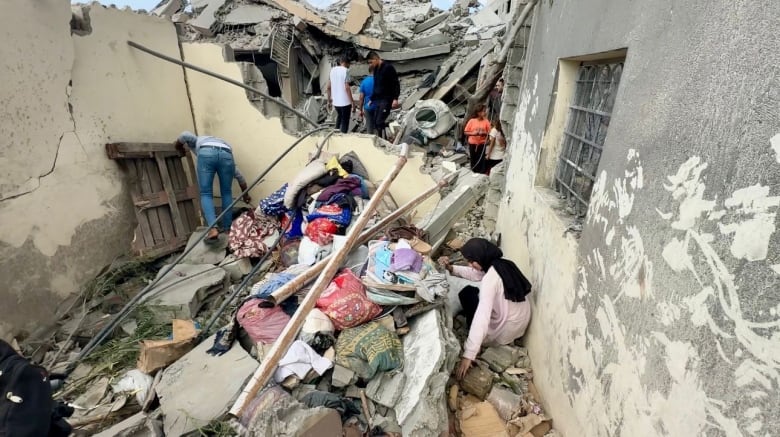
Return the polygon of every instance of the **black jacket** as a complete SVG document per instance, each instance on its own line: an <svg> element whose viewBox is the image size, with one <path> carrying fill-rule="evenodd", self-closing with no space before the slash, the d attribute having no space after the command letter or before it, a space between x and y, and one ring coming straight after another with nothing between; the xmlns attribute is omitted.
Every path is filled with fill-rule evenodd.
<svg viewBox="0 0 780 437"><path fill-rule="evenodd" d="M379 67L374 72L374 86L372 94L372 100L376 101L381 100L397 100L400 95L400 85L397 73L394 67L386 61L382 61Z"/></svg>

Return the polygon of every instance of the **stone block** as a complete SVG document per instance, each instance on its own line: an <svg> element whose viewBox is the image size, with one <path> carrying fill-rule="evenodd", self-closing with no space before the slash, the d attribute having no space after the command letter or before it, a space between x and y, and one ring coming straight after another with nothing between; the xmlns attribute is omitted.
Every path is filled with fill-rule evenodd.
<svg viewBox="0 0 780 437"><path fill-rule="evenodd" d="M502 419L506 421L510 420L517 414L521 407L522 397L510 390L499 386L494 386L490 392L486 400L492 404Z"/></svg>
<svg viewBox="0 0 780 437"><path fill-rule="evenodd" d="M395 375L391 375L387 373L383 373L377 376L369 382L366 388L366 396L376 402L387 407L392 407L396 405L404 391L406 383L406 376L402 373Z"/></svg>
<svg viewBox="0 0 780 437"><path fill-rule="evenodd" d="M467 373L460 385L463 390L483 400L486 398L492 387L494 375L491 371L478 363L476 365L472 366Z"/></svg>
<svg viewBox="0 0 780 437"><path fill-rule="evenodd" d="M229 274L231 281L238 281L251 271L252 265L248 258L238 258L234 255L230 253L219 265Z"/></svg>
<svg viewBox="0 0 780 437"><path fill-rule="evenodd" d="M94 435L94 437L144 437L152 435L149 431L147 424L147 417L146 413L140 412Z"/></svg>
<svg viewBox="0 0 780 437"><path fill-rule="evenodd" d="M160 322L168 322L172 319L191 319L195 317L206 299L212 295L223 291L227 285L227 274L224 269L210 265L201 265L179 264L174 267L142 300L154 312L156 320ZM162 273L162 269L158 275Z"/></svg>
<svg viewBox="0 0 780 437"><path fill-rule="evenodd" d="M206 227L200 227L193 232L186 246L186 251L195 246L180 263L186 264L210 264L214 265L218 264L224 260L226 256L226 249L228 245L228 238L224 235L220 235L219 239L214 245L206 245L203 241L196 243L199 237L208 231Z"/></svg>
<svg viewBox="0 0 780 437"><path fill-rule="evenodd" d="M332 386L337 387L346 387L355 382L357 379L355 372L347 368L337 364L334 364L332 376Z"/></svg>
<svg viewBox="0 0 780 437"><path fill-rule="evenodd" d="M245 352L237 342L233 346L226 354L216 357L205 352L213 346L215 335L214 334L165 370L156 389L160 402L160 408L163 414L165 435L179 436L203 426L227 411L239 394L246 382L258 366L258 362Z"/></svg>
<svg viewBox="0 0 780 437"><path fill-rule="evenodd" d="M214 34L213 27L217 20L215 14L219 8L223 6L226 0L210 0L208 4L205 8L195 19L191 20L188 24L196 30L206 36L213 36Z"/></svg>
<svg viewBox="0 0 780 437"><path fill-rule="evenodd" d="M449 35L442 33L436 33L432 35L425 37L413 39L407 43L405 47L411 49L416 49L445 44L449 43L451 39Z"/></svg>
<svg viewBox="0 0 780 437"><path fill-rule="evenodd" d="M342 436L342 423L338 412L333 409L322 407L308 408L285 392L281 391L280 397L274 396L270 404L260 406L252 412L251 417L246 420L247 435L256 436L295 437L311 437Z"/></svg>
<svg viewBox="0 0 780 437"><path fill-rule="evenodd" d="M508 368L514 365L520 355L519 350L511 346L505 345L500 346L493 346L485 350L479 358L488 364L491 369L496 372L503 372Z"/></svg>

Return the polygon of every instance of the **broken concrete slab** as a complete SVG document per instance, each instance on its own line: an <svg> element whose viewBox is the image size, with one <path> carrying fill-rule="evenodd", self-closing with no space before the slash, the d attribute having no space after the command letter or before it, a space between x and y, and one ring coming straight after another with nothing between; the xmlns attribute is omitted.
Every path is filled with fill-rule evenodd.
<svg viewBox="0 0 780 437"><path fill-rule="evenodd" d="M449 17L450 13L448 12L442 12L416 25L413 29L414 32L418 34L430 29L443 22Z"/></svg>
<svg viewBox="0 0 780 437"><path fill-rule="evenodd" d="M169 0L152 10L150 14L158 16L170 18L176 13L182 10L184 6L183 0Z"/></svg>
<svg viewBox="0 0 780 437"><path fill-rule="evenodd" d="M151 434L147 425L148 418L146 413L140 412L108 428L97 434L94 434L93 437L145 437L154 434Z"/></svg>
<svg viewBox="0 0 780 437"><path fill-rule="evenodd" d="M252 267L251 261L247 258L238 258L234 255L230 253L223 261L219 263L219 266L227 271L231 280L238 281L251 271Z"/></svg>
<svg viewBox="0 0 780 437"><path fill-rule="evenodd" d="M404 391L406 381L406 377L402 372L396 375L392 375L387 373L383 373L375 377L369 382L366 388L366 396L372 400L384 406L392 408L398 402Z"/></svg>
<svg viewBox="0 0 780 437"><path fill-rule="evenodd" d="M178 264L141 300L154 312L156 319L160 322L168 322L172 319L191 319L195 317L207 298L216 293L222 292L227 286L227 272L222 268L209 265ZM166 268L165 267L158 273L158 277Z"/></svg>
<svg viewBox="0 0 780 437"><path fill-rule="evenodd" d="M216 334L210 337L165 370L156 389L160 402L160 407L163 414L165 435L183 435L207 424L212 420L224 413L238 396L245 383L257 368L258 363L236 342L228 352L221 356L213 356L206 353L213 345ZM203 378L207 375L220 381L215 384L205 384Z"/></svg>
<svg viewBox="0 0 780 437"><path fill-rule="evenodd" d="M499 373L503 372L517 361L520 356L519 351L514 347L506 345L502 345L498 346L493 346L488 348L481 354L479 358L488 364L491 370Z"/></svg>
<svg viewBox="0 0 780 437"><path fill-rule="evenodd" d="M480 11L475 14L471 15L467 18L475 27L480 28L505 25L506 23L500 19L496 13L489 8L484 7Z"/></svg>
<svg viewBox="0 0 780 437"><path fill-rule="evenodd" d="M349 12L346 17L342 25L343 28L347 31L354 34L358 34L362 32L369 18L371 18L373 14L371 8L367 0L351 0Z"/></svg>
<svg viewBox="0 0 780 437"><path fill-rule="evenodd" d="M279 12L276 10L267 6L255 4L243 4L238 6L227 14L222 20L223 23L231 25L244 25L268 22L272 20Z"/></svg>
<svg viewBox="0 0 780 437"><path fill-rule="evenodd" d="M451 47L449 43L435 46L409 50L386 52L379 53L383 60L394 61L401 61L410 60L429 57L448 53L451 51Z"/></svg>
<svg viewBox="0 0 780 437"><path fill-rule="evenodd" d="M465 167L460 170L451 192L439 202L438 206L421 221L425 224L424 229L428 233L433 252L444 242L453 224L462 217L476 202L483 195L487 188L488 179L486 175L471 172L469 168Z"/></svg>
<svg viewBox="0 0 780 437"><path fill-rule="evenodd" d="M283 10L309 23L317 25L322 25L327 23L326 19L307 8L301 3L291 0L267 0L266 2Z"/></svg>
<svg viewBox="0 0 780 437"><path fill-rule="evenodd" d="M421 436L438 435L447 430L447 408L445 400L446 385L460 350L460 345L454 335L447 328L439 310L433 310L420 315L409 324L410 332L403 337L404 361L403 371L391 376L396 381L382 381L391 393L377 395L378 399L394 397L399 386L403 386L402 392L394 408L398 422L402 426L404 436Z"/></svg>
<svg viewBox="0 0 780 437"><path fill-rule="evenodd" d="M406 43L405 47L409 49L416 49L434 46L438 45L447 44L451 41L450 35L443 33L437 33L427 37L412 39Z"/></svg>
<svg viewBox="0 0 780 437"><path fill-rule="evenodd" d="M491 40L483 43L478 50L474 51L464 60L459 64L449 76L435 91L431 98L440 100L458 84L463 80L463 78L471 72L489 52L493 50L495 46L495 42Z"/></svg>
<svg viewBox="0 0 780 437"><path fill-rule="evenodd" d="M202 241L198 242L199 238L209 230L205 227L199 227L192 233L184 251L191 249L193 250L180 262L186 264L218 264L224 260L226 256L226 251L228 244L228 240L225 235L221 235L215 244L209 245Z"/></svg>
<svg viewBox="0 0 780 437"><path fill-rule="evenodd" d="M342 436L342 424L340 415L336 410L323 407L308 408L304 405L282 390L274 394L273 399L266 402L262 401L252 413L252 417L242 421L247 429L247 435L255 436L282 437L309 437ZM261 392L258 398L264 397L267 392Z"/></svg>
<svg viewBox="0 0 780 437"><path fill-rule="evenodd" d="M488 395L486 400L492 404L502 419L506 421L511 420L516 413L519 412L522 401L522 397L511 390L498 386L494 386Z"/></svg>
<svg viewBox="0 0 780 437"><path fill-rule="evenodd" d="M205 36L213 36L214 32L213 27L217 21L216 13L224 4L226 0L210 0L208 4L202 12L194 19L188 22L190 26Z"/></svg>

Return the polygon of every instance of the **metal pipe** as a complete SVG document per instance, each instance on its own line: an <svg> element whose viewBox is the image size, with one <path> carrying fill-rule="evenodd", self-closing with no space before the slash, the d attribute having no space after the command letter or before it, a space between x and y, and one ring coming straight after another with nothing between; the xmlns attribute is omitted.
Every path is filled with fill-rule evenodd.
<svg viewBox="0 0 780 437"><path fill-rule="evenodd" d="M308 313L314 308L316 301L327 286L359 237L358 233L362 231L368 222L372 213L380 203L384 195L407 161L408 145L403 144L401 148L401 154L393 167L380 185L351 230L343 247L337 251L327 264L324 271L320 275L278 338L273 344L260 365L230 410L230 414L239 417L249 403L266 384L272 375L279 361L287 351L294 340Z"/></svg>
<svg viewBox="0 0 780 437"><path fill-rule="evenodd" d="M273 102L285 109L293 113L310 124L314 127L320 127L319 123L313 120L287 103L280 99L270 96L269 94L223 75L218 74L192 64L180 60L163 54L143 46L133 41L127 40L128 45L132 47L164 60L216 78L237 86L249 91L256 93Z"/></svg>
<svg viewBox="0 0 780 437"><path fill-rule="evenodd" d="M74 370L78 363L93 351L108 335L113 329L121 323L140 300L151 290L178 264L206 237L207 232L204 232L195 242L190 248L185 250L173 263L165 267L157 277L135 296L115 315L113 319L96 334L82 349L76 358L69 364L64 373L68 375ZM311 134L330 128L326 126L322 126L309 131L299 138L294 142L240 194L234 199L230 206L220 213L214 221L217 222L246 194L282 159L295 147ZM323 139L322 144L331 136L333 131Z"/></svg>
<svg viewBox="0 0 780 437"><path fill-rule="evenodd" d="M432 195L447 185L456 173L452 173L430 188L391 213L382 219L370 228L362 232L355 245L361 245L366 243L374 236L413 208L417 206ZM277 305L296 293L317 276L325 267L333 255L329 256L318 262L289 282L272 293L269 299Z"/></svg>

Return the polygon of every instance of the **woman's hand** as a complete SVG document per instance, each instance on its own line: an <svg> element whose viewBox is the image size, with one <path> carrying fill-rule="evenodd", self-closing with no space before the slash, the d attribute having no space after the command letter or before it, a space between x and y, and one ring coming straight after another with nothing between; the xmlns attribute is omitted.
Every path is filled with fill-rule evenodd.
<svg viewBox="0 0 780 437"><path fill-rule="evenodd" d="M472 360L471 360L467 358L462 358L458 367L456 371L456 377L458 380L462 380L465 376L472 364Z"/></svg>
<svg viewBox="0 0 780 437"><path fill-rule="evenodd" d="M439 265L447 270L447 271L452 272L452 266L449 257L445 256L441 256L438 260Z"/></svg>

